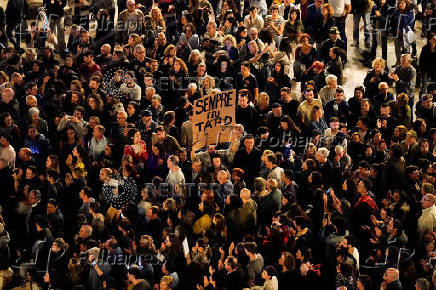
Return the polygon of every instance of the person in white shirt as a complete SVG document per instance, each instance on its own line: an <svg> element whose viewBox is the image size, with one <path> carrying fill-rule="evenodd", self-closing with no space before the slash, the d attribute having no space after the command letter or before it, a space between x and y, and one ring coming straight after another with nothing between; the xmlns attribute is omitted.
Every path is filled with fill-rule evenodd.
<svg viewBox="0 0 436 290"><path fill-rule="evenodd" d="M139 102L141 99L141 90L140 86L135 83L135 73L132 71L130 71L126 73L125 78L125 83L122 84L120 88L120 92L128 95L130 100L137 101Z"/></svg>
<svg viewBox="0 0 436 290"><path fill-rule="evenodd" d="M282 177L284 173L284 172L283 168L277 166L277 157L274 155L268 155L266 160L265 165L270 171L270 173L268 175L267 179L275 179L279 182L278 183L280 189L283 188L283 181Z"/></svg>
<svg viewBox="0 0 436 290"><path fill-rule="evenodd" d="M436 215L435 196L432 194L427 194L422 197L421 203L422 207L422 213L418 220L417 228L418 242L418 249L425 249L424 244L424 238L427 233L431 232L436 231Z"/></svg>
<svg viewBox="0 0 436 290"><path fill-rule="evenodd" d="M173 186L176 194L177 193L178 193L180 189L180 185L186 184L185 183L185 178L183 173L181 169L178 165L179 165L179 159L176 155L172 155L168 157L167 161L167 165L169 169L169 172L165 180L166 183L171 186L171 190Z"/></svg>
<svg viewBox="0 0 436 290"><path fill-rule="evenodd" d="M16 153L14 149L10 144L11 136L7 135L3 135L1 136L0 137L0 158L7 160L8 164L11 169L15 169Z"/></svg>
<svg viewBox="0 0 436 290"><path fill-rule="evenodd" d="M264 21L261 15L258 14L258 8L255 6L251 6L249 9L249 15L245 16L244 21L244 26L249 30L253 27L254 27L259 31L263 29L264 25Z"/></svg>
<svg viewBox="0 0 436 290"><path fill-rule="evenodd" d="M96 125L98 126L95 126L93 132L93 136L90 142L89 149L89 157L93 160L98 162L104 153L106 147L108 143L106 139L104 136L105 130L104 126L100 125Z"/></svg>

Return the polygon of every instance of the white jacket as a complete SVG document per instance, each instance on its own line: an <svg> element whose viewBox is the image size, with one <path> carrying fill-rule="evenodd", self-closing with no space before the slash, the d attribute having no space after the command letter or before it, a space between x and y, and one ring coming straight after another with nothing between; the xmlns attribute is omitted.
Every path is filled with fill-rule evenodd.
<svg viewBox="0 0 436 290"><path fill-rule="evenodd" d="M421 241L425 234L429 232L430 231L436 231L436 206L434 205L428 208L424 209L423 209L422 213L418 220L417 231L418 236L418 240Z"/></svg>

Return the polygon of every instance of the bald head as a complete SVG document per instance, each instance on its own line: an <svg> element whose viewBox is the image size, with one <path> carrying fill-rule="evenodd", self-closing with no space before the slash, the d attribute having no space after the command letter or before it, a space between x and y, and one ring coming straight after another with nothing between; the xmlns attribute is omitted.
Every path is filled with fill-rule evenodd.
<svg viewBox="0 0 436 290"><path fill-rule="evenodd" d="M268 179L267 181L267 185L268 189L272 191L273 190L277 189L278 187L278 181L275 179Z"/></svg>
<svg viewBox="0 0 436 290"><path fill-rule="evenodd" d="M37 107L37 98L35 96L31 95L27 95L26 98L26 105L30 107Z"/></svg>
<svg viewBox="0 0 436 290"><path fill-rule="evenodd" d="M31 150L29 148L25 147L23 148L21 148L19 152L19 158L23 161L27 161L31 159Z"/></svg>
<svg viewBox="0 0 436 290"><path fill-rule="evenodd" d="M240 198L241 198L243 202L245 202L249 200L250 200L251 194L250 190L246 188L243 188L240 192Z"/></svg>
<svg viewBox="0 0 436 290"><path fill-rule="evenodd" d="M111 45L107 44L104 44L101 48L101 54L105 55L109 55L111 51Z"/></svg>
<svg viewBox="0 0 436 290"><path fill-rule="evenodd" d="M87 238L91 236L92 234L92 226L88 225L82 225L79 231L79 237L83 238Z"/></svg>
<svg viewBox="0 0 436 290"><path fill-rule="evenodd" d="M421 202L421 204L424 209L428 208L434 205L435 203L435 196L432 194L426 194L422 197Z"/></svg>
<svg viewBox="0 0 436 290"><path fill-rule="evenodd" d="M217 178L219 183L221 184L225 183L228 179L228 173L224 170L220 170L217 174Z"/></svg>
<svg viewBox="0 0 436 290"><path fill-rule="evenodd" d="M397 269L393 268L388 268L385 272L384 276L383 274L383 279L385 280L387 284L390 284L398 280L399 280L399 271Z"/></svg>

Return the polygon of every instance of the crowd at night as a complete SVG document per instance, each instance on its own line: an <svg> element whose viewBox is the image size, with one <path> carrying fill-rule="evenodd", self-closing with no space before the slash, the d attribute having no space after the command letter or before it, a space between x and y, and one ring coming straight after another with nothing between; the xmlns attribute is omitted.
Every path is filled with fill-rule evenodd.
<svg viewBox="0 0 436 290"><path fill-rule="evenodd" d="M231 290L331 289L346 290L436 290L436 99L436 0L131 0L8 0L0 11L0 289ZM353 69L365 71L365 77L351 87ZM359 68L349 68L359 53L364 59Z"/></svg>

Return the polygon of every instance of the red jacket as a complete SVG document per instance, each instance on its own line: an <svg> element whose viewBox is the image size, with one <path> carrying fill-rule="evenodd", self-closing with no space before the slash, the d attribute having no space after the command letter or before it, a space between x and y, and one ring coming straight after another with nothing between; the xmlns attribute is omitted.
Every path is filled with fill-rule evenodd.
<svg viewBox="0 0 436 290"><path fill-rule="evenodd" d="M144 141L142 139L140 142L141 147L142 145L144 149L142 152L143 153L136 153L131 145L126 145L124 149L124 155L128 155L132 156L133 160L133 163L136 164L140 163L143 164L145 163L148 157L148 154L146 150L146 145Z"/></svg>

